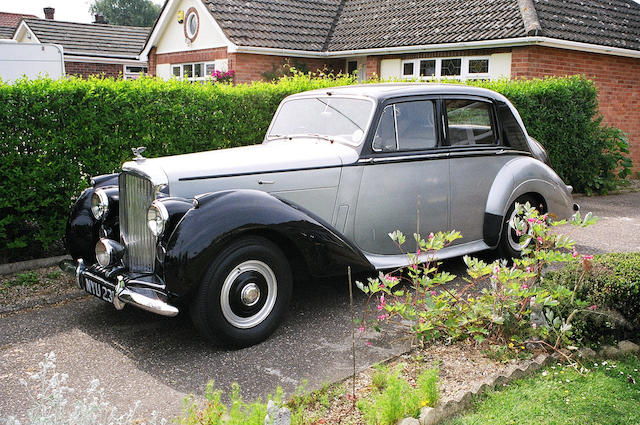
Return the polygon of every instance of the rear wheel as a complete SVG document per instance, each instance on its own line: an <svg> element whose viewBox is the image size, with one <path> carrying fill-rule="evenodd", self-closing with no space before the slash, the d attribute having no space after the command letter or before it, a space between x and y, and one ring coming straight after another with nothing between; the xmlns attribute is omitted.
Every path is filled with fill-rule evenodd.
<svg viewBox="0 0 640 425"><path fill-rule="evenodd" d="M502 231L498 247L498 253L501 258L509 259L514 258L521 258L522 254L522 250L526 248L531 243L531 239L529 238L521 242L522 238L511 225L512 220L516 217L516 212L515 207L516 203L521 204L529 203L539 209L541 208L541 205L537 205L536 201L531 195L523 195L514 201L509 208L503 222Z"/></svg>
<svg viewBox="0 0 640 425"><path fill-rule="evenodd" d="M200 333L212 340L219 339L236 346L248 346L263 341L277 328L288 306L292 290L292 278L290 268L285 256L277 246L268 240L260 237L244 237L223 250L211 264L201 283L198 293L193 301L190 309L193 321Z"/></svg>

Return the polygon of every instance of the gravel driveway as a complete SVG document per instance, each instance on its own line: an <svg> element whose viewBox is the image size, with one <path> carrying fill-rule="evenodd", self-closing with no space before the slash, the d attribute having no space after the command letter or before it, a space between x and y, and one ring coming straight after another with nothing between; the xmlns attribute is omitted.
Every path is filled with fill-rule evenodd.
<svg viewBox="0 0 640 425"><path fill-rule="evenodd" d="M217 387L228 390L233 382L240 383L244 397L251 399L263 397L278 385L291 392L306 379L311 390L325 383L349 376L351 367L348 289L345 279L313 281L297 288L289 314L285 322L270 339L259 345L241 350L227 350L208 343L197 335L188 318L182 315L172 319L163 318L130 307L119 313L111 306L88 296L56 305L0 316L0 418L10 415L24 416L30 403L26 402L26 391L19 381L27 372L36 370L45 353L53 351L57 354L58 371L68 373L70 387L85 389L93 378L99 378L109 401L120 409L128 408L136 399L142 402L138 412L143 418L156 409L162 416L171 417L180 412L182 399L189 394L201 396L206 382L214 378ZM579 252L592 254L613 251L640 251L640 192L631 192L603 197L575 197L584 212L593 211L601 220L593 227L576 232L570 226L561 229L577 240ZM400 341L400 334L390 330L386 333L361 335L357 341L357 362L359 369L402 352L407 348ZM444 263L445 269L455 274L463 273L462 260L455 259ZM367 299L356 290L356 307L361 310Z"/></svg>

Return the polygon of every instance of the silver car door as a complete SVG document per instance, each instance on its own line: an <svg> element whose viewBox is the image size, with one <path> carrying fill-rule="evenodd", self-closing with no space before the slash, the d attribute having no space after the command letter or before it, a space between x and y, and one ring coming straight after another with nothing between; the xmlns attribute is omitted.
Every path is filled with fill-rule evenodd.
<svg viewBox="0 0 640 425"><path fill-rule="evenodd" d="M492 102L479 98L444 98L443 105L446 138L450 147L451 216L451 227L461 232L462 238L454 242L458 244L469 243L483 239L484 214L489 191L500 169L512 156L505 153L505 149L498 145L497 129Z"/></svg>
<svg viewBox="0 0 640 425"><path fill-rule="evenodd" d="M431 232L447 229L449 220L449 167L446 156L438 151L438 129L436 115L436 104L434 100L420 100L407 102L399 102L386 106L381 115L372 144L374 153L372 157L360 161L363 171L356 209L354 228L355 243L364 251L373 254L401 254L400 250L387 234L396 230L403 231L408 241L402 250L415 250L412 234L418 231L424 236Z"/></svg>

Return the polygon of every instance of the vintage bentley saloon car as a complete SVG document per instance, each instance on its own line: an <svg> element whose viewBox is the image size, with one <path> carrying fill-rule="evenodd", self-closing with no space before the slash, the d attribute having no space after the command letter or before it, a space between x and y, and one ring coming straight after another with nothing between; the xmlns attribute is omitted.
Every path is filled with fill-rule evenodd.
<svg viewBox="0 0 640 425"><path fill-rule="evenodd" d="M455 85L413 84L382 84L323 89L288 96L279 107L261 145L150 159L139 154L117 174L95 177L73 207L67 227L67 247L77 263L77 285L120 309L129 304L168 317L188 308L198 330L206 337L225 340L236 345L250 345L265 339L276 327L287 309L295 276L343 275L349 265L356 271L393 268L409 263L387 234L398 229L407 235L457 229L464 237L438 253L440 259L497 247L506 256L517 256L522 248L520 239L508 225L516 202L530 202L559 217L568 217L574 207L571 190L549 166L545 150L527 133L517 111L506 98L489 90Z"/></svg>

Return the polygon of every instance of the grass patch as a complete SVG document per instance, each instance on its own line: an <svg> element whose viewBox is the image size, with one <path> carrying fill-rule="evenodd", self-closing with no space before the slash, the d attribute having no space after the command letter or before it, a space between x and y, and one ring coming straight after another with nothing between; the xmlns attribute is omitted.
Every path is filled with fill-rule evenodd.
<svg viewBox="0 0 640 425"><path fill-rule="evenodd" d="M620 425L640 423L640 362L636 356L618 360L585 362L584 367L589 369L582 374L570 367L556 365L547 368L531 377L519 380L499 391L491 392L475 401L471 413L446 422L446 425L493 424L565 424L569 425L582 424Z"/></svg>

